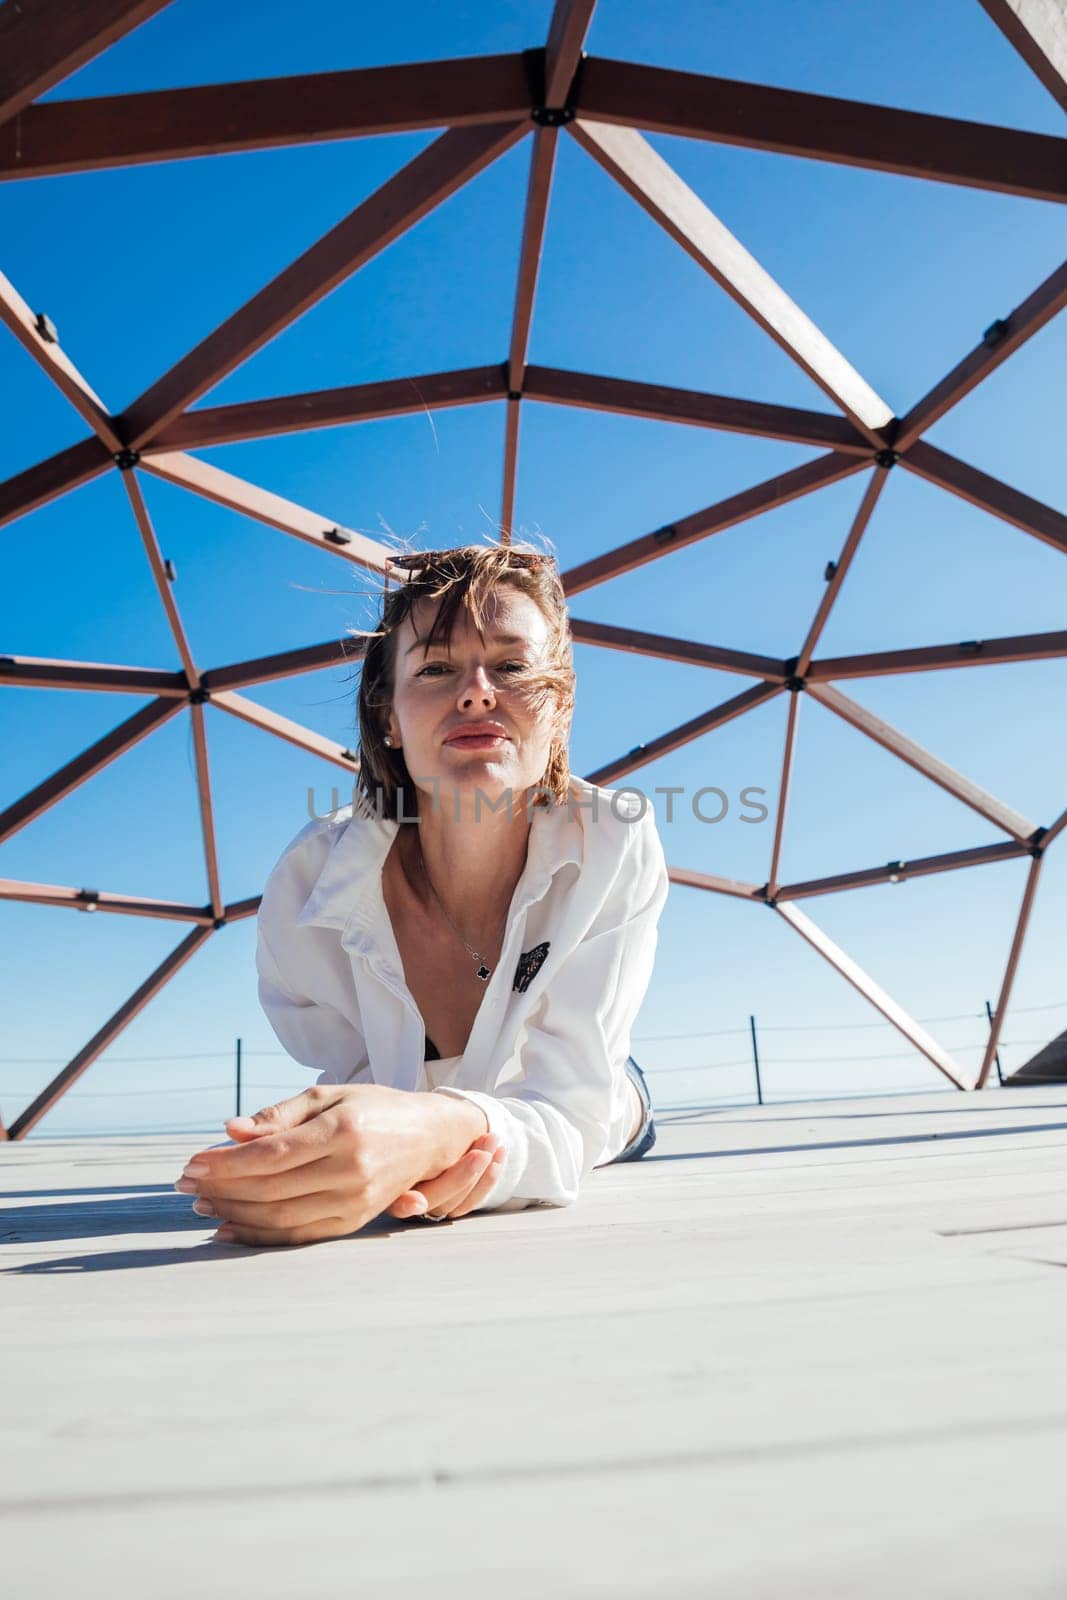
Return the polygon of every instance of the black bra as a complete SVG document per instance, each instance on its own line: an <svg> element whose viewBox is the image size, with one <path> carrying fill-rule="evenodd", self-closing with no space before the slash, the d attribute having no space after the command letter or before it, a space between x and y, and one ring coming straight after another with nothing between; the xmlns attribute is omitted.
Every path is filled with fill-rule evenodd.
<svg viewBox="0 0 1067 1600"><path fill-rule="evenodd" d="M427 1035L424 1060L435 1060L442 1059L436 1046L432 1040Z"/></svg>

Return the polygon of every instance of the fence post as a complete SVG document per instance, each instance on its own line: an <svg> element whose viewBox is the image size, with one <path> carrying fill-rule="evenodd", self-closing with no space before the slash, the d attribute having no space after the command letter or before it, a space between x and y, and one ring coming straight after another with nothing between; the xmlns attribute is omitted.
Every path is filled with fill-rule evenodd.
<svg viewBox="0 0 1067 1600"><path fill-rule="evenodd" d="M755 1017L750 1014L749 1018L754 1062L758 1104L762 1106L763 1102L760 1067L756 1034Z"/></svg>
<svg viewBox="0 0 1067 1600"><path fill-rule="evenodd" d="M1000 1086L1004 1086L1004 1079L1002 1073L998 1047L995 1051L995 1062L997 1074ZM990 1003L986 998L985 1005L987 1016L991 1031L993 1024L993 1015Z"/></svg>
<svg viewBox="0 0 1067 1600"><path fill-rule="evenodd" d="M236 1116L241 1117L242 1083L242 1041L239 1036L236 1040L235 1065L236 1089Z"/></svg>

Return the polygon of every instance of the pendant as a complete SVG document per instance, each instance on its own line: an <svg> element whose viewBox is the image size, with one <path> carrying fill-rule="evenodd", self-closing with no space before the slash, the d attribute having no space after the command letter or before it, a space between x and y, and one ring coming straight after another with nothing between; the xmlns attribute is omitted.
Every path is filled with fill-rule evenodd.
<svg viewBox="0 0 1067 1600"><path fill-rule="evenodd" d="M476 974L484 983L491 975L491 970L483 963L477 970Z"/></svg>

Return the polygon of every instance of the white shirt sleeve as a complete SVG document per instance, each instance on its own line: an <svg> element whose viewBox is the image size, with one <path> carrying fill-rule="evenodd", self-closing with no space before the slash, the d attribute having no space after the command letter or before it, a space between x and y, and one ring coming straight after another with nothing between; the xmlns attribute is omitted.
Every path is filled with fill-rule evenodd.
<svg viewBox="0 0 1067 1600"><path fill-rule="evenodd" d="M621 1103L630 1104L623 1065L629 1053L631 1030L651 980L658 937L658 921L669 890L669 876L651 805L640 820L629 825L617 876L586 936L560 966L530 1018L519 1056L523 1076L520 1085L502 1096L443 1085L432 1092L459 1095L478 1104L507 1150L495 1185L477 1209L521 1209L536 1202L565 1207L577 1198L581 1183L601 1157L612 1126L618 1124Z"/></svg>
<svg viewBox="0 0 1067 1600"><path fill-rule="evenodd" d="M257 925L256 961L259 1002L273 1031L288 1054L295 1060L320 1071L316 1083L369 1082L371 1078L367 1049L361 1031L335 1007L321 1000L298 994L286 984L265 932L263 909L268 903L269 884L264 893ZM366 1063L361 1070L356 1070L360 1063Z"/></svg>

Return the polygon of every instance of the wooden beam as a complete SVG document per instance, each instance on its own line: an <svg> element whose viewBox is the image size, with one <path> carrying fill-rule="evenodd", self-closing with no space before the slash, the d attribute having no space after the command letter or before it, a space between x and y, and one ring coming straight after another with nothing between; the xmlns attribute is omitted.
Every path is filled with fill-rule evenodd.
<svg viewBox="0 0 1067 1600"><path fill-rule="evenodd" d="M53 0L10 0L0 7L0 123L12 118L28 105L169 4L171 0L84 0L58 4Z"/></svg>
<svg viewBox="0 0 1067 1600"><path fill-rule="evenodd" d="M363 655L362 641L350 636L344 638L255 658L212 669L202 674L201 685L208 690L234 689L340 665L347 665Z"/></svg>
<svg viewBox="0 0 1067 1600"><path fill-rule="evenodd" d="M705 509L580 564L562 574L563 586L568 597L685 547L844 478L860 470L866 464L859 458L831 453L714 504Z"/></svg>
<svg viewBox="0 0 1067 1600"><path fill-rule="evenodd" d="M284 716L233 692L216 690L211 694L210 703L215 707L263 731L274 735L302 750L338 765L353 777L359 770L359 761L347 748Z"/></svg>
<svg viewBox="0 0 1067 1600"><path fill-rule="evenodd" d="M584 120L639 128L647 132L670 134L1058 202L1067 201L1067 141L1057 137L764 85L591 56L583 64L579 113Z"/></svg>
<svg viewBox="0 0 1067 1600"><path fill-rule="evenodd" d="M1067 16L1061 0L979 0L984 9L1061 107L1067 111Z"/></svg>
<svg viewBox="0 0 1067 1600"><path fill-rule="evenodd" d="M620 778L699 738L718 727L758 707L782 692L781 685L762 683L749 688L646 743L640 744L590 774L587 780L601 786L611 786Z"/></svg>
<svg viewBox="0 0 1067 1600"><path fill-rule="evenodd" d="M893 861L873 867L780 886L775 892L776 900L794 900L866 887L902 883L912 878L1021 858L1029 853L1026 845L1009 840L990 845L975 847L904 861Z"/></svg>
<svg viewBox="0 0 1067 1600"><path fill-rule="evenodd" d="M210 926L214 920L211 908L110 892L0 878L0 901L42 905L86 913L90 907L92 913L128 915L167 920L175 920Z"/></svg>
<svg viewBox="0 0 1067 1600"><path fill-rule="evenodd" d="M946 489L979 508L1015 526L1061 551L1067 552L1067 517L1041 502L920 439L901 459L902 465L917 475Z"/></svg>
<svg viewBox="0 0 1067 1600"><path fill-rule="evenodd" d="M774 906L778 914L822 956L922 1054L958 1088L966 1088L962 1067L879 985L795 905L787 903Z"/></svg>
<svg viewBox="0 0 1067 1600"><path fill-rule="evenodd" d="M125 721L109 731L54 773L0 813L0 841L7 840L17 832L179 712L183 705L175 699L162 697L140 709Z"/></svg>
<svg viewBox="0 0 1067 1600"><path fill-rule="evenodd" d="M502 399L506 392L506 373L503 363L488 366L427 374L199 409L182 413L159 432L145 453L196 448L316 429Z"/></svg>
<svg viewBox="0 0 1067 1600"><path fill-rule="evenodd" d="M596 0L555 0L545 52L545 105L549 107L562 107L577 69L595 5Z"/></svg>
<svg viewBox="0 0 1067 1600"><path fill-rule="evenodd" d="M849 678L1049 659L1067 656L1067 630L1007 637L819 659L810 662L805 675L808 680L827 681Z"/></svg>
<svg viewBox="0 0 1067 1600"><path fill-rule="evenodd" d="M519 141L527 131L527 123L508 123L449 130L410 162L168 371L128 409L119 426L133 449L150 442L166 424L441 203Z"/></svg>
<svg viewBox="0 0 1067 1600"><path fill-rule="evenodd" d="M211 935L214 930L209 926L199 926L194 928L119 1008L65 1067L10 1126L9 1137L14 1140L25 1136L69 1089Z"/></svg>
<svg viewBox="0 0 1067 1600"><path fill-rule="evenodd" d="M363 535L331 523L330 519L190 455L178 451L142 456L141 465L146 472L311 544L317 548L375 572L384 572L386 557L393 552Z"/></svg>
<svg viewBox="0 0 1067 1600"><path fill-rule="evenodd" d="M895 437L893 448L899 452L905 452L916 439L969 393L1027 341L1057 315L1067 302L1067 265L1065 261L1024 301L1004 318L991 323L977 346L904 416Z"/></svg>
<svg viewBox="0 0 1067 1600"><path fill-rule="evenodd" d="M0 130L0 179L28 178L394 133L521 120L530 114L530 91L522 52L394 65L49 102L25 109L17 130L10 124Z"/></svg>
<svg viewBox="0 0 1067 1600"><path fill-rule="evenodd" d="M113 465L113 455L98 437L89 436L0 483L0 526L11 522L96 477Z"/></svg>
<svg viewBox="0 0 1067 1600"><path fill-rule="evenodd" d="M778 659L713 645L580 619L571 616L570 621L571 634L575 643L608 648L713 669L753 676L784 686L786 674L784 661Z"/></svg>
<svg viewBox="0 0 1067 1600"><path fill-rule="evenodd" d="M1036 853L1031 860L1019 913L991 1027L975 1087L984 1089L993 1065L1031 913L1044 858L1043 853Z"/></svg>
<svg viewBox="0 0 1067 1600"><path fill-rule="evenodd" d="M575 139L770 336L832 400L877 448L885 446L893 412L833 345L638 131L578 119L567 126Z"/></svg>
<svg viewBox="0 0 1067 1600"><path fill-rule="evenodd" d="M41 322L7 278L0 272L0 319L40 368L78 412L110 452L120 451L122 445L107 408L65 353L48 322Z"/></svg>
<svg viewBox="0 0 1067 1600"><path fill-rule="evenodd" d="M183 673L161 669L142 668L21 656L0 656L0 685L28 688L66 689L126 693L188 699L189 685Z"/></svg>
<svg viewBox="0 0 1067 1600"><path fill-rule="evenodd" d="M1028 841L1037 830L1037 825L999 800L891 725L828 684L809 681L805 691L826 708L972 809L1020 843Z"/></svg>
<svg viewBox="0 0 1067 1600"><path fill-rule="evenodd" d="M692 390L587 373L531 365L526 367L521 386L524 399L580 407L789 441L871 458L871 445L847 419L836 414L710 394Z"/></svg>

